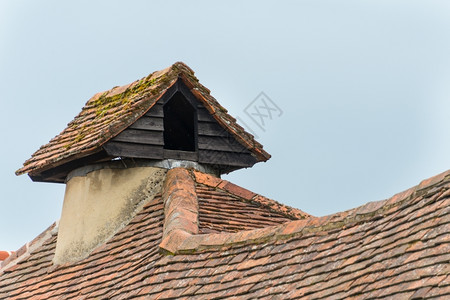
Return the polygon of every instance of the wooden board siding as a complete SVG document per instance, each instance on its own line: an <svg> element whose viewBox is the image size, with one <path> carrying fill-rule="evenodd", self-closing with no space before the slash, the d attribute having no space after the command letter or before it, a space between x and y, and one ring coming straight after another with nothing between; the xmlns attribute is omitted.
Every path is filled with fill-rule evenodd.
<svg viewBox="0 0 450 300"><path fill-rule="evenodd" d="M211 150L228 152L237 153L247 153L246 149L240 144L235 140L230 137L212 136L198 136L198 145L199 151L204 150Z"/></svg>
<svg viewBox="0 0 450 300"><path fill-rule="evenodd" d="M177 150L164 149L164 158L167 159L190 160L188 161L198 161L198 152L185 151Z"/></svg>
<svg viewBox="0 0 450 300"><path fill-rule="evenodd" d="M235 167L249 167L253 165L257 162L255 158L250 154L246 153L240 153L221 151L216 151L204 150L199 152L199 163L202 163L216 165L221 169L226 170L228 166ZM230 169L235 169L234 167Z"/></svg>
<svg viewBox="0 0 450 300"><path fill-rule="evenodd" d="M139 119L129 127L128 127L127 131L129 128L134 129L139 129L152 131L158 131L162 132L163 130L163 118L161 117L151 117L147 115L145 115Z"/></svg>
<svg viewBox="0 0 450 300"><path fill-rule="evenodd" d="M176 91L171 87L166 93L147 113L103 146L103 147L109 155L117 157L142 158L159 160L164 159L164 141L163 132L164 128L163 123L163 105L165 96L170 98Z"/></svg>
<svg viewBox="0 0 450 300"><path fill-rule="evenodd" d="M179 80L176 84L169 89L164 95L147 113L109 142L104 145L104 148L109 155L113 156L155 159L175 159L195 161L205 164L215 165L222 170L229 170L244 167L249 167L258 162L245 147L235 140L233 136L219 124L207 110L195 97L183 83ZM195 114L196 118L195 125L196 151L182 151L178 150L164 149L164 104L168 102L177 92L181 92L196 110Z"/></svg>
<svg viewBox="0 0 450 300"><path fill-rule="evenodd" d="M221 126L217 122L199 102L198 111L198 141L199 161L200 163L220 165L223 168L227 166L240 167L249 167L256 163L256 160L246 148L238 142L236 140L230 133Z"/></svg>
<svg viewBox="0 0 450 300"><path fill-rule="evenodd" d="M115 141L133 143L139 144L156 145L164 145L162 135L162 131L143 130L139 129L133 129L129 128L117 136L114 140Z"/></svg>
<svg viewBox="0 0 450 300"><path fill-rule="evenodd" d="M198 112L198 121L201 122L216 122L215 120L210 114L207 110L207 109L202 106L199 109L199 106L197 110Z"/></svg>
<svg viewBox="0 0 450 300"><path fill-rule="evenodd" d="M160 101L158 101L145 115L145 116L150 117L157 117L162 118L164 117L163 110L163 103Z"/></svg>
<svg viewBox="0 0 450 300"><path fill-rule="evenodd" d="M198 135L201 136L201 135L206 136L221 136L225 137L228 136L228 132L215 121L212 117L213 116L209 116L210 118L202 120L201 121L199 117L198 124ZM204 109L198 109L199 116L201 111L206 111L206 109L202 108Z"/></svg>
<svg viewBox="0 0 450 300"><path fill-rule="evenodd" d="M153 145L136 143L124 142L118 142L112 141L103 146L108 154L117 157L139 158L158 159L163 159L163 147L159 145Z"/></svg>

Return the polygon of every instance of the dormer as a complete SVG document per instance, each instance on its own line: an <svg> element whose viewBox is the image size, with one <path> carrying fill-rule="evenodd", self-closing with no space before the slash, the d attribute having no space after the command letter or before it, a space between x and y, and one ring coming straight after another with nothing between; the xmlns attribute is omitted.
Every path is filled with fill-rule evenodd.
<svg viewBox="0 0 450 300"><path fill-rule="evenodd" d="M78 116L58 135L37 151L32 156L16 174L28 173L33 181L65 183L69 173L81 167L120 160L127 164L150 164L160 167L182 164L200 168L218 176L242 168L252 167L257 162L265 161L271 157L254 138L242 128L210 94L209 90L199 83L192 70L183 63L179 62L166 69L152 73L148 76L127 85L96 94L87 102Z"/></svg>
<svg viewBox="0 0 450 300"><path fill-rule="evenodd" d="M142 205L161 194L162 186L167 170L179 167L193 169L216 176L242 168L250 167L258 162L268 160L270 156L252 136L244 131L219 103L211 96L209 90L199 83L191 69L182 63L176 63L167 69L155 72L146 77L127 85L94 95L75 118L62 132L33 154L16 174L28 173L33 181L65 183L66 187L53 263L57 264L72 263L87 257L96 247L103 244L131 220Z"/></svg>

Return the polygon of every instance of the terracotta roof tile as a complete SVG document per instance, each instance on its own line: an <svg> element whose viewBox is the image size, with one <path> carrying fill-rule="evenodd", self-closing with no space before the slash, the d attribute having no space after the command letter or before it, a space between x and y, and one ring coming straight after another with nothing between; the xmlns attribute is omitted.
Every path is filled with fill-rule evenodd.
<svg viewBox="0 0 450 300"><path fill-rule="evenodd" d="M11 255L13 253L10 251L0 251L0 261L3 261Z"/></svg>
<svg viewBox="0 0 450 300"><path fill-rule="evenodd" d="M256 140L240 126L236 122L218 102L210 95L210 91L205 86L201 85L191 69L183 63L178 62L163 70L154 72L146 77L127 85L96 94L86 103L79 115L74 118L61 133L33 154L16 173L18 175L26 173L35 174L85 156L101 151L104 144L117 135L146 113L180 77L192 92L208 110L219 123L234 136L237 140L254 154L258 161L266 161L271 157Z"/></svg>
<svg viewBox="0 0 450 300"><path fill-rule="evenodd" d="M302 219L310 217L312 216L298 209L287 206L276 201L257 194L227 181L221 179L209 174L205 174L196 170L192 170L193 177L197 184L197 189L206 193L210 192L208 200L214 199L214 195L225 202L230 202L226 200L240 199L248 204L252 204L259 207L263 207L274 212L283 214L290 219ZM232 198L227 198L228 196Z"/></svg>
<svg viewBox="0 0 450 300"><path fill-rule="evenodd" d="M222 190L217 190L199 185L197 188L197 192L200 210L199 213L199 232L202 233L234 232L280 224L290 221L293 217L269 209L230 194Z"/></svg>
<svg viewBox="0 0 450 300"><path fill-rule="evenodd" d="M223 220L224 216L215 215L208 200L220 199L227 203L215 206L230 214L233 209L227 208L228 202L244 206L257 203L219 187L221 180L184 169L175 169L168 172L163 193L146 204L133 220L105 244L98 248L87 258L77 263L55 266L51 262L55 249L57 225L53 226L32 243L36 248L21 251L22 255L3 261L0 271L0 299L44 298L48 299L71 298L93 298L104 297L113 299L137 297L145 297L154 299L191 298L207 299L224 297L230 299L270 298L281 299L305 298L328 299L345 299L434 297L444 299L450 297L450 227L450 171L435 177L418 186L384 201L372 203L344 212L318 218L309 216L299 220L291 220L262 228L234 232L214 223ZM191 197L198 199L199 233L202 229L202 211L208 215L215 233L198 234L189 229L179 242L175 255L166 255L160 252L161 243L164 239L165 223L174 220L164 214L164 210L178 210L166 198L183 192L179 204L196 202ZM257 206L275 212L275 205ZM280 209L277 214L287 216L284 210ZM195 204L186 211L196 211ZM174 228L181 231L184 227Z"/></svg>

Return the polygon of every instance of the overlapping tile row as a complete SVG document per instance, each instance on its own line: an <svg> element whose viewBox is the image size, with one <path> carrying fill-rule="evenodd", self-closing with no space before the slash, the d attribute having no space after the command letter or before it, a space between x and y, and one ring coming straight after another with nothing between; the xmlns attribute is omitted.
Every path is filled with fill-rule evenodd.
<svg viewBox="0 0 450 300"><path fill-rule="evenodd" d="M450 180L448 175L443 182L423 188L419 187L382 202L368 204L357 209L327 217L328 223L318 219L316 226L310 226L308 230L300 231L296 228L290 228L294 234L270 240L265 243L245 243L229 244L184 255L168 256L158 261L154 275L146 280L147 286L144 290L150 298L161 299L188 298L205 299L233 297L240 299L260 298L309 299L380 299L385 297L397 299L434 298L450 297ZM332 220L345 220L331 225Z"/></svg>
<svg viewBox="0 0 450 300"><path fill-rule="evenodd" d="M61 133L53 138L49 143L43 146L27 160L22 168L16 171L17 175L28 173L33 174L97 152L102 150L102 145L117 135L146 113L180 77L193 93L220 124L230 132L237 140L254 154L259 161L266 161L271 157L256 140L240 126L236 122L218 102L210 95L210 91L205 87L201 85L191 69L183 63L178 62L162 71L157 71L145 77L130 84L112 89L95 95L86 103L79 115L75 117Z"/></svg>
<svg viewBox="0 0 450 300"><path fill-rule="evenodd" d="M270 199L227 181L208 174L203 173L198 171L192 170L191 174L197 185L198 188L203 186L209 188L208 191L217 191L216 193L240 199L245 202L272 212L276 215L282 215L291 220L297 220L312 217L308 214L299 209L282 204L274 200ZM211 203L214 199L214 192L209 195L205 195L207 200L211 199ZM203 191L207 191L204 188Z"/></svg>
<svg viewBox="0 0 450 300"><path fill-rule="evenodd" d="M450 297L450 172L446 172L423 182L418 186L384 201L369 203L358 208L324 217L310 217L260 229L210 234L192 234L188 239L202 241L201 247L174 255L162 255L159 246L163 236L164 208L162 197L158 196L144 207L129 224L109 241L97 249L87 258L75 264L55 266L51 263L55 247L56 235L52 234L30 255L0 272L0 299L126 299L137 297L152 299L209 299L218 298L253 299L258 298L271 299L412 299L429 298L444 299ZM197 181L197 197L201 197L200 212L208 200L223 194L223 189L213 189Z"/></svg>
<svg viewBox="0 0 450 300"><path fill-rule="evenodd" d="M54 223L50 226L39 235L31 241L27 243L13 253L3 261L0 261L0 269L8 268L29 257L29 255L37 249L38 249L49 239L56 233L56 227L58 226Z"/></svg>
<svg viewBox="0 0 450 300"><path fill-rule="evenodd" d="M293 220L303 219L312 217L303 211L279 203L275 201L252 192L225 180L192 169L191 174L196 183L196 189L199 205L199 234L227 232L235 232L257 228L262 228L284 223Z"/></svg>
<svg viewBox="0 0 450 300"><path fill-rule="evenodd" d="M250 202L219 189L216 189L198 184L196 189L199 203L199 234L227 232L235 232L281 224L295 219L293 217L285 215L277 211L273 211L269 209Z"/></svg>
<svg viewBox="0 0 450 300"><path fill-rule="evenodd" d="M52 263L56 242L56 234L45 241L42 246L25 259L10 268L0 272L0 299L35 299L110 298L117 294L123 296L134 292L143 280L151 274L153 265L161 256L158 251L158 245L161 239L163 222L164 218L161 197L157 197L143 208L130 223L105 244L96 249L89 257L75 264L55 266Z"/></svg>
<svg viewBox="0 0 450 300"><path fill-rule="evenodd" d="M81 111L68 125L62 132L33 154L31 158L24 163L24 167L18 170L15 174L31 173L81 157L100 151L103 144L130 125L151 108L164 91L176 81L178 74L172 67L159 72L155 72L150 75L125 86L119 87L94 95L86 104Z"/></svg>

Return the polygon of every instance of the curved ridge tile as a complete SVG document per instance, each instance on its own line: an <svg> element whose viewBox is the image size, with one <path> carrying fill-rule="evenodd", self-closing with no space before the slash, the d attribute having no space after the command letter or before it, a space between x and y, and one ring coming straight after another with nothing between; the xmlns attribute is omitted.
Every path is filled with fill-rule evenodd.
<svg viewBox="0 0 450 300"><path fill-rule="evenodd" d="M189 237L198 233L198 203L195 189L195 185L188 171L183 168L175 168L168 171L166 177L163 188L162 197L164 204L164 209L165 219L163 231L163 239L160 245L160 248L170 253L175 253L184 240Z"/></svg>

